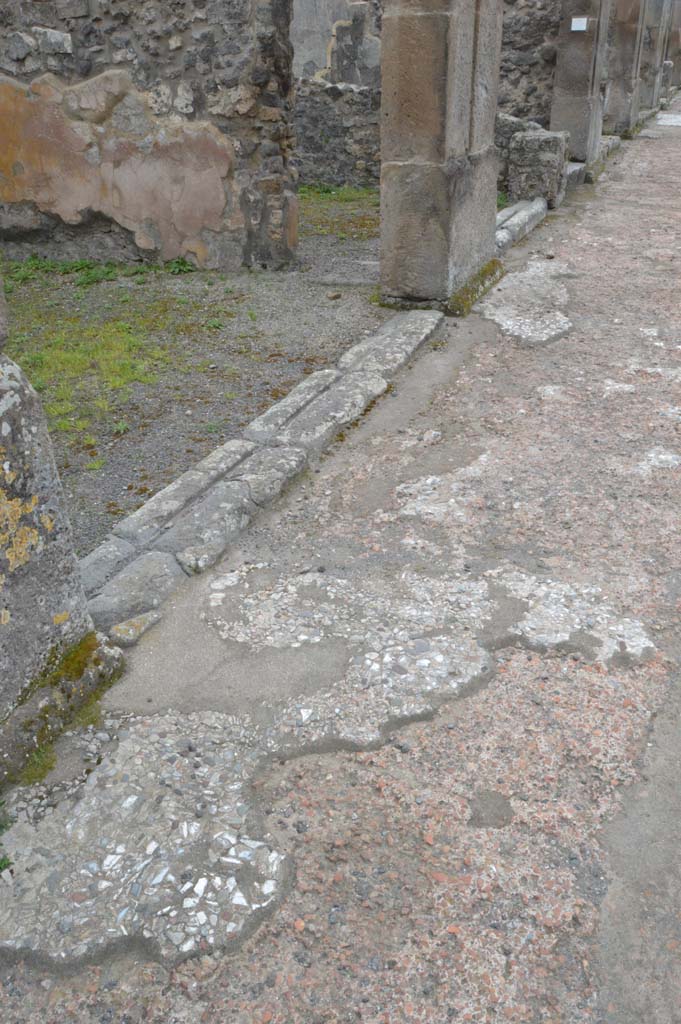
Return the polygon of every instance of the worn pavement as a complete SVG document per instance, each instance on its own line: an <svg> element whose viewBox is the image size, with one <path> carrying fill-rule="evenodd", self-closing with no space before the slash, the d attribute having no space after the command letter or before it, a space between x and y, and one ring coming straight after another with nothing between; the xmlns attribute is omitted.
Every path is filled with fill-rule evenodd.
<svg viewBox="0 0 681 1024"><path fill-rule="evenodd" d="M51 784L13 792L8 806L17 821L2 839L16 866L0 903L0 1005L7 1024L82 1022L275 1024L501 1022L529 1024L677 1024L681 1019L680 729L679 666L681 427L681 116L668 117L623 147L597 186L583 189L506 258L508 275L466 321L449 323L387 395L284 499L258 519L219 567L180 590L164 619L131 654L127 675L106 696L103 726L64 738Z"/></svg>

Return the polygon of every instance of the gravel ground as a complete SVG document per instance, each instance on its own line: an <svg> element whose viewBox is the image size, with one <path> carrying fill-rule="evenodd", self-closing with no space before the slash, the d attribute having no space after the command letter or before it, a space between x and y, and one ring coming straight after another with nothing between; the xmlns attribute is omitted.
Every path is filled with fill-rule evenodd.
<svg viewBox="0 0 681 1024"><path fill-rule="evenodd" d="M150 273L81 285L88 272L60 273L58 268L28 272L14 264L9 271L11 330L9 352L42 389L79 555L85 555L106 537L115 523L224 441L238 436L245 425L295 385L304 375L334 363L343 352L391 315L371 301L377 281L377 240L370 238L376 221L372 194L359 193L355 203L337 203L331 195L304 200L299 266L290 272L198 273ZM119 344L118 367L99 369L102 349L112 351ZM89 356L75 364L68 358L85 337ZM353 223L361 221L360 238L353 238Z"/></svg>
<svg viewBox="0 0 681 1024"><path fill-rule="evenodd" d="M10 793L9 808L19 819L4 838L16 862L0 918L0 1002L10 1024L198 1024L406 1024L468 1021L483 1024L678 1024L681 1001L678 835L678 785L679 543L681 320L678 307L681 125L652 130L623 148L597 187L584 190L507 257L509 275L473 316L448 327L359 426L246 532L221 566L178 591L161 622L133 649L127 674L105 697L103 725L60 742L58 769L44 785ZM137 923L127 933L118 902L132 891L129 876L156 830L173 880L167 908L187 932L197 905L178 906L177 881L202 892L209 869L223 887L242 877L243 843L215 861L215 830L233 800L243 821L235 830L283 857L269 906L255 908L253 891L227 917L199 938L185 962L144 938L144 920L164 929L151 884L133 900ZM94 962L47 963L87 928L107 942ZM8 940L31 932L37 956L7 955ZM154 810L138 816L124 808L138 789ZM79 873L116 887L62 888ZM205 778L223 794L193 804Z"/></svg>

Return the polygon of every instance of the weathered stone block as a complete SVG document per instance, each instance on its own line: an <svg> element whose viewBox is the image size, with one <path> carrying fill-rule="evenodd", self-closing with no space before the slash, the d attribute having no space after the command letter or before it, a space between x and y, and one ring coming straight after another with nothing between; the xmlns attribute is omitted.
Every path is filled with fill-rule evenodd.
<svg viewBox="0 0 681 1024"><path fill-rule="evenodd" d="M202 572L218 560L231 542L247 524L255 507L251 501L248 485L238 480L220 482L211 488L205 496L177 519L154 543L159 552L173 552L181 566L189 573Z"/></svg>
<svg viewBox="0 0 681 1024"><path fill-rule="evenodd" d="M291 390L291 392L250 423L244 432L245 437L253 441L264 443L276 437L289 420L332 384L338 377L337 370L321 370L309 375Z"/></svg>
<svg viewBox="0 0 681 1024"><path fill-rule="evenodd" d="M171 554L158 551L144 553L126 567L106 584L99 595L91 600L88 607L93 620L99 628L107 629L117 624L159 608L182 580L186 579L185 573Z"/></svg>
<svg viewBox="0 0 681 1024"><path fill-rule="evenodd" d="M73 46L71 34L47 28L37 26L33 26L31 31L32 35L36 38L40 51L45 54L72 54L73 50Z"/></svg>
<svg viewBox="0 0 681 1024"><path fill-rule="evenodd" d="M329 388L286 424L276 437L282 443L320 452L335 438L343 427L350 424L363 414L369 405L387 389L387 381L377 373L359 372L349 372L341 377Z"/></svg>
<svg viewBox="0 0 681 1024"><path fill-rule="evenodd" d="M431 337L443 320L443 314L433 310L415 310L397 314L379 329L375 334L354 346L343 355L339 361L339 367L345 371L361 370L379 374L387 379L391 377L411 358L421 345Z"/></svg>
<svg viewBox="0 0 681 1024"><path fill-rule="evenodd" d="M541 129L515 133L510 140L508 174L508 194L510 199L514 201L544 198L550 208L556 208L564 199L567 182L568 149L569 137L567 132L549 132Z"/></svg>
<svg viewBox="0 0 681 1024"><path fill-rule="evenodd" d="M390 54L390 60L384 61L382 79L382 160L386 162L411 160L438 161L444 158L447 99L447 46L448 16L437 13L385 15L383 22L382 44L384 54Z"/></svg>
<svg viewBox="0 0 681 1024"><path fill-rule="evenodd" d="M218 479L237 466L255 447L252 443L241 440L233 440L218 448L202 460L192 469L187 471L144 503L141 507L115 525L113 533L117 536L123 538L139 548L149 545L160 533L165 526L193 501L197 499Z"/></svg>
<svg viewBox="0 0 681 1024"><path fill-rule="evenodd" d="M37 42L35 38L24 32L15 32L10 35L7 42L7 54L10 59L14 61L22 61L33 51L37 48Z"/></svg>
<svg viewBox="0 0 681 1024"><path fill-rule="evenodd" d="M283 446L261 448L249 457L230 475L232 479L240 481L247 486L250 499L258 506L263 506L278 496L288 482L300 473L307 465L307 453L302 449Z"/></svg>
<svg viewBox="0 0 681 1024"><path fill-rule="evenodd" d="M446 300L449 295L449 244L450 210L449 181L444 167L431 164L419 164L383 163L381 179L381 278L382 290L385 295L420 300L425 299Z"/></svg>
<svg viewBox="0 0 681 1024"><path fill-rule="evenodd" d="M511 209L511 215L501 223L496 232L496 248L498 253L502 253L513 244L528 234L545 218L547 211L547 201L543 198L539 198L529 201L524 201L514 205Z"/></svg>
<svg viewBox="0 0 681 1024"><path fill-rule="evenodd" d="M79 561L79 568L85 593L90 596L98 592L118 570L134 558L136 550L132 544L124 540L115 537L111 537Z"/></svg>

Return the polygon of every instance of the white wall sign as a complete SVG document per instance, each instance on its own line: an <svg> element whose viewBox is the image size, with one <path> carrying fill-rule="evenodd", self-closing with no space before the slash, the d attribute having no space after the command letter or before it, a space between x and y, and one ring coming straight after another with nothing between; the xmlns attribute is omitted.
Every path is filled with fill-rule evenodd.
<svg viewBox="0 0 681 1024"><path fill-rule="evenodd" d="M588 17L573 17L571 20L571 31L576 32L586 32L588 28Z"/></svg>

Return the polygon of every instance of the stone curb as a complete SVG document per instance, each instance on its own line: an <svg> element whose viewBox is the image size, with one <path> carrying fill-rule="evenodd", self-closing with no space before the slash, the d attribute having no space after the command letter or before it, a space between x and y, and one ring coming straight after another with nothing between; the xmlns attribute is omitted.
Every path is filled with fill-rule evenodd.
<svg viewBox="0 0 681 1024"><path fill-rule="evenodd" d="M216 563L258 510L275 499L290 482L337 437L343 428L353 424L388 387L390 379L434 333L445 317L436 310L416 310L398 313L373 335L345 352L335 368L315 372L295 386L289 394L248 425L242 438L226 442L116 525L108 539L79 562L92 620L122 646L129 646L160 619L160 607L189 574L199 573Z"/></svg>
<svg viewBox="0 0 681 1024"><path fill-rule="evenodd" d="M513 244L527 235L545 218L548 208L547 202L543 197L515 204L511 209L511 214L501 222L503 226L499 227L499 218L497 219L496 242L496 248L498 253L504 252ZM501 211L502 215L507 211Z"/></svg>

